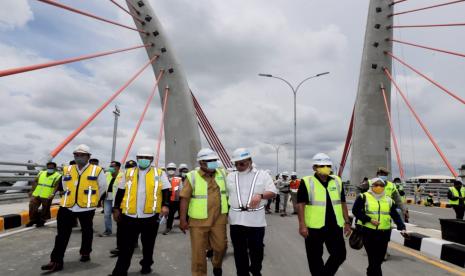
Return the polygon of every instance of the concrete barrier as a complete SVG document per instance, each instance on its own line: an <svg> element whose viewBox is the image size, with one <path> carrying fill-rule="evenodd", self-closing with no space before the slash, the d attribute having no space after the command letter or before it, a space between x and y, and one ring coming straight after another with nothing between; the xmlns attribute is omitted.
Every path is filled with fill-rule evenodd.
<svg viewBox="0 0 465 276"><path fill-rule="evenodd" d="M9 214L0 216L0 232L14 228L20 227L27 224L30 220L28 211L22 211L17 214ZM55 205L51 205L50 210L51 218L56 218L59 207L59 206Z"/></svg>

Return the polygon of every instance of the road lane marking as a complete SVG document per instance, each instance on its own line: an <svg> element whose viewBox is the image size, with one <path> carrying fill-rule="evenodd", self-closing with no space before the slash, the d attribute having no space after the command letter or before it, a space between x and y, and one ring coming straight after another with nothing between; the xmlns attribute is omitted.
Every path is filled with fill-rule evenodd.
<svg viewBox="0 0 465 276"><path fill-rule="evenodd" d="M465 272L460 270L453 267L451 267L441 262L431 258L425 256L418 253L417 252L400 245L392 242L389 242L389 247L401 252L407 255L409 255L418 259L424 262L432 265L444 270L448 272L456 275L460 275L464 276Z"/></svg>
<svg viewBox="0 0 465 276"><path fill-rule="evenodd" d="M431 213L421 212L419 211L409 210L409 212L417 213L427 215L434 215Z"/></svg>
<svg viewBox="0 0 465 276"><path fill-rule="evenodd" d="M34 229L38 228L36 227L27 227L13 231L2 234L0 234L0 239L5 237L13 235L19 233L28 231ZM51 221L44 224L47 225L51 224L56 223L56 220Z"/></svg>

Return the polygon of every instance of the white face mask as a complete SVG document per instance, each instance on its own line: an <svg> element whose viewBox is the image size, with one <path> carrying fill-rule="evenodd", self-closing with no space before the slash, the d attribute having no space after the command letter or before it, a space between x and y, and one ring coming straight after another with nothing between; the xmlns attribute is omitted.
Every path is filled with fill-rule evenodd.
<svg viewBox="0 0 465 276"><path fill-rule="evenodd" d="M167 170L167 174L171 176L175 174L175 170Z"/></svg>

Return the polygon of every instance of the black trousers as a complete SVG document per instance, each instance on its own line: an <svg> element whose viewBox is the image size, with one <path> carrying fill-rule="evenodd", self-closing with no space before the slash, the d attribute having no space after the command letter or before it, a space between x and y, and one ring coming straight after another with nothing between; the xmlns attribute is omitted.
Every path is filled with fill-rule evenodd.
<svg viewBox="0 0 465 276"><path fill-rule="evenodd" d="M384 260L385 255L387 251L388 243L390 239L391 231L389 230L375 230L366 228L362 228L364 246L368 257L368 261L367 276L382 276L382 271L381 266Z"/></svg>
<svg viewBox="0 0 465 276"><path fill-rule="evenodd" d="M180 202L178 201L170 201L169 209L169 213L166 226L167 229L172 229L174 218L176 212L179 211Z"/></svg>
<svg viewBox="0 0 465 276"><path fill-rule="evenodd" d="M82 231L82 236L80 252L81 255L90 255L92 250L93 230L93 218L96 210L80 212L71 212L68 208L60 207L58 211L57 218L57 235L56 235L54 248L51 254L51 261L61 263L63 263L64 254L66 250L69 241L73 226L76 220L79 219Z"/></svg>
<svg viewBox="0 0 465 276"><path fill-rule="evenodd" d="M234 255L236 270L238 276L250 276L249 271L254 276L261 276L262 263L264 252L264 246L263 242L265 233L265 227L250 227L239 225L230 225L230 234L234 250Z"/></svg>
<svg viewBox="0 0 465 276"><path fill-rule="evenodd" d="M140 233L141 237L143 258L140 262L141 267L150 268L153 263L153 255L154 247L159 225L158 214L148 218L133 218L122 214L121 220L118 227L118 231L121 232L121 237L123 237L119 243L120 250L116 264L112 274L114 276L125 276L130 266L132 257L134 250L134 244L137 240Z"/></svg>
<svg viewBox="0 0 465 276"><path fill-rule="evenodd" d="M275 212L278 213L279 213L280 209L279 211L280 207L280 196L278 193L275 198Z"/></svg>
<svg viewBox="0 0 465 276"><path fill-rule="evenodd" d="M310 273L315 276L326 276L335 275L339 267L346 260L346 253L345 242L343 236L343 230L339 226L327 227L326 226L320 229L308 229L309 233L308 237L305 240L306 250ZM323 244L325 244L329 254L328 260L324 263L322 258L323 252Z"/></svg>
<svg viewBox="0 0 465 276"><path fill-rule="evenodd" d="M463 221L465 209L465 206L461 205L454 205L453 208L456 214L456 219L462 219Z"/></svg>

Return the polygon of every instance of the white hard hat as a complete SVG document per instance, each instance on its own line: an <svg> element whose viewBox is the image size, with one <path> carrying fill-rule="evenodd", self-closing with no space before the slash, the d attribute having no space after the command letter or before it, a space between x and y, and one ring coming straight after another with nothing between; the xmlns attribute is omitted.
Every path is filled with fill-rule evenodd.
<svg viewBox="0 0 465 276"><path fill-rule="evenodd" d="M184 169L188 169L188 165L184 163L181 163L179 166L179 170Z"/></svg>
<svg viewBox="0 0 465 276"><path fill-rule="evenodd" d="M91 154L90 151L90 150L89 146L88 146L84 144L81 144L77 146L73 152L73 154L76 153L80 153Z"/></svg>
<svg viewBox="0 0 465 276"><path fill-rule="evenodd" d="M289 176L289 173L286 171L285 171L280 174L283 176Z"/></svg>
<svg viewBox="0 0 465 276"><path fill-rule="evenodd" d="M297 176L297 173L296 172L292 172L291 175L292 176Z"/></svg>
<svg viewBox="0 0 465 276"><path fill-rule="evenodd" d="M233 152L231 160L233 162L239 161L247 159L252 158L252 156L249 150L245 148L238 148Z"/></svg>
<svg viewBox="0 0 465 276"><path fill-rule="evenodd" d="M151 148L147 147L143 147L139 149L136 155L138 157L152 157L153 159L154 155L154 154Z"/></svg>
<svg viewBox="0 0 465 276"><path fill-rule="evenodd" d="M332 166L333 164L330 157L326 154L324 153L318 153L314 155L312 159L313 159L313 165L328 165Z"/></svg>
<svg viewBox="0 0 465 276"><path fill-rule="evenodd" d="M208 160L215 160L219 159L219 158L216 152L215 152L209 148L204 148L200 150L197 155L197 161Z"/></svg>
<svg viewBox="0 0 465 276"><path fill-rule="evenodd" d="M177 168L176 164L171 162L172 163L170 163L165 167L168 169L176 169Z"/></svg>

